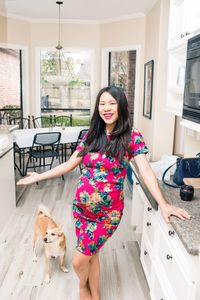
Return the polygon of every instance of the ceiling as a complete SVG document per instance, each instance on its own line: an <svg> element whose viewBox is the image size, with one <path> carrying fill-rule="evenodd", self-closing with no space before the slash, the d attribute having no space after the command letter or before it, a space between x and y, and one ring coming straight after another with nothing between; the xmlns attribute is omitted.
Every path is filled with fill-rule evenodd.
<svg viewBox="0 0 200 300"><path fill-rule="evenodd" d="M146 15L158 0L83 0L72 0L74 1L67 0L63 0L63 4L61 7L61 17L63 20L86 21L91 21L102 22L107 20L120 19L131 17L137 15L141 16ZM0 0L0 13L31 19L54 19L54 20L58 19L58 5L56 4L56 0Z"/></svg>

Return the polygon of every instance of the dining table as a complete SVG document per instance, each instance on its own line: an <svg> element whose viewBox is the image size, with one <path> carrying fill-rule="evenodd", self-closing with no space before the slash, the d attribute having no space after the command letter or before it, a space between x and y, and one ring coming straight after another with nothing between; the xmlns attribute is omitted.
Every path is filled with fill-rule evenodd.
<svg viewBox="0 0 200 300"><path fill-rule="evenodd" d="M14 130L12 133L13 137L13 141L15 146L20 155L20 160L18 165L15 159L15 166L18 170L20 172L21 176L25 176L25 155L32 146L35 134L39 133L56 132L60 132L61 134L60 144L64 147L69 144L72 144L77 142L80 131L84 129L88 129L88 126L84 126L64 127L57 126L55 127L42 128L20 129ZM66 159L66 154L65 156L65 161ZM62 157L62 162L63 160L63 155Z"/></svg>
<svg viewBox="0 0 200 300"><path fill-rule="evenodd" d="M53 132L59 132L61 133L61 137L60 144L67 144L74 143L77 141L79 134L80 131L84 129L88 129L88 126L76 126L72 127L57 127L41 128L21 129L16 130L12 132L13 138L14 138L14 142L18 145L19 148L28 148L32 146L34 136L38 133Z"/></svg>

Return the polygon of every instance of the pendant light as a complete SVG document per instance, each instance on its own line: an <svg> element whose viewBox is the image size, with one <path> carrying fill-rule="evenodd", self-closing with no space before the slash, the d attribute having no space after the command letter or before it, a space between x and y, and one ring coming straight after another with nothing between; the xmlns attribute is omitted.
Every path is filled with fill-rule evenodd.
<svg viewBox="0 0 200 300"><path fill-rule="evenodd" d="M57 6L58 4L59 9L59 13L58 32L58 42L56 47L55 60L56 71L56 75L50 75L45 77L47 81L55 86L67 86L70 81L73 81L74 77L74 74L73 69L70 63L69 59L66 59L65 54L62 49L64 48L61 44L61 34L62 30L61 17L61 6L63 3L63 1L56 1Z"/></svg>

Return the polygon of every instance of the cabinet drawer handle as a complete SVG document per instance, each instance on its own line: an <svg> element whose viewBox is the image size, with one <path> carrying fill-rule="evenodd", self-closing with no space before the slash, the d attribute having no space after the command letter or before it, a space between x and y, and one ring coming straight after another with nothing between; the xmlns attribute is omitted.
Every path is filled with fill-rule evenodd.
<svg viewBox="0 0 200 300"><path fill-rule="evenodd" d="M168 231L169 236L174 236L175 232L171 230Z"/></svg>
<svg viewBox="0 0 200 300"><path fill-rule="evenodd" d="M179 36L182 38L186 37L185 36L183 33Z"/></svg>
<svg viewBox="0 0 200 300"><path fill-rule="evenodd" d="M167 260L172 260L172 255L167 254L166 257Z"/></svg>
<svg viewBox="0 0 200 300"><path fill-rule="evenodd" d="M152 209L153 208L149 207L148 206L147 211L152 211Z"/></svg>
<svg viewBox="0 0 200 300"><path fill-rule="evenodd" d="M186 37L188 35L190 35L190 32L185 32Z"/></svg>
<svg viewBox="0 0 200 300"><path fill-rule="evenodd" d="M149 254L148 253L145 249L144 254L145 255Z"/></svg>
<svg viewBox="0 0 200 300"><path fill-rule="evenodd" d="M149 222L146 223L147 226L151 226L151 223Z"/></svg>

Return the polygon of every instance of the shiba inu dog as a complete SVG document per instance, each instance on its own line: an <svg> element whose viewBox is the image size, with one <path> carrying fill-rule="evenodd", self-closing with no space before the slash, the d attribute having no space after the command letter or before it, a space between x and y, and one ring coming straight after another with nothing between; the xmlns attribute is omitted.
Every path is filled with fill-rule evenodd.
<svg viewBox="0 0 200 300"><path fill-rule="evenodd" d="M60 261L60 267L62 271L66 273L70 271L65 267L64 263L66 252L66 238L64 233L58 225L54 221L48 208L42 205L40 205L38 209L36 220L34 228L33 247L33 261L37 261L36 249L36 244L39 238L42 238L44 242L45 260L45 271L46 273L45 278L45 282L49 284L51 275L50 272L50 261L51 257L59 257Z"/></svg>

